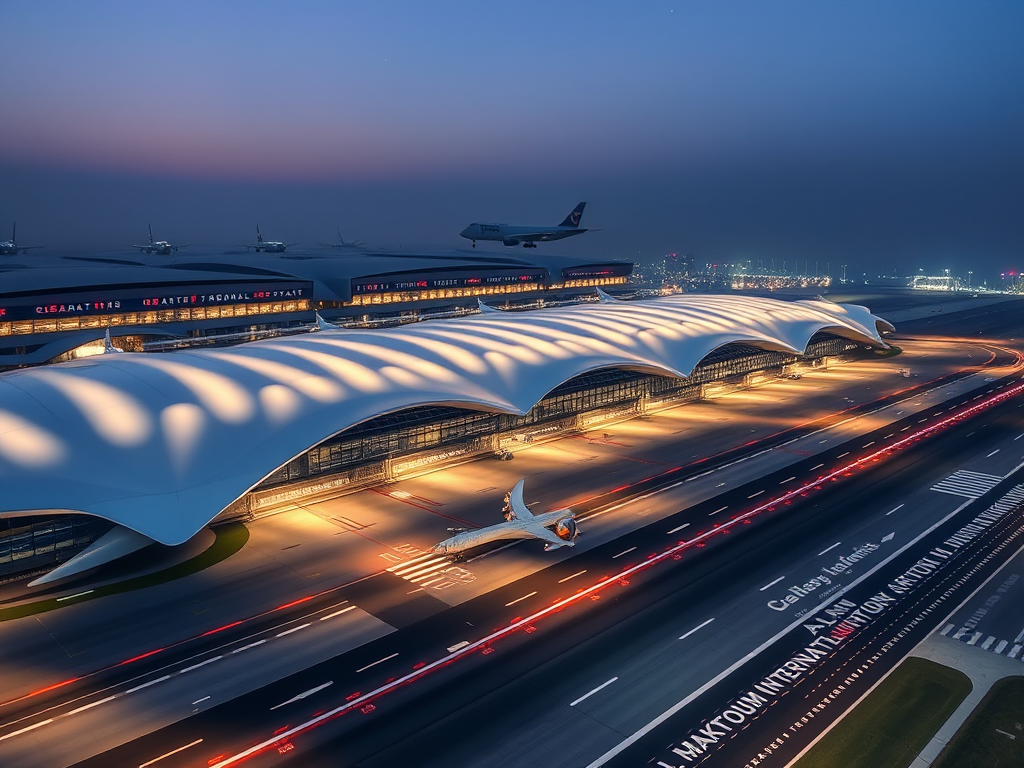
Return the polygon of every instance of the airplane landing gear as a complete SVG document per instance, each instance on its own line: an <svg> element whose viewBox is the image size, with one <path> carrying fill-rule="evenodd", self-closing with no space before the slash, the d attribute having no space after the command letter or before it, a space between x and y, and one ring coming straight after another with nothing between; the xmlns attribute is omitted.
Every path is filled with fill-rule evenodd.
<svg viewBox="0 0 1024 768"><path fill-rule="evenodd" d="M538 247L536 243L528 242L527 242L523 244L524 249L525 248L536 248Z"/></svg>
<svg viewBox="0 0 1024 768"><path fill-rule="evenodd" d="M474 239L472 242L472 247L475 248L476 246L476 242Z"/></svg>

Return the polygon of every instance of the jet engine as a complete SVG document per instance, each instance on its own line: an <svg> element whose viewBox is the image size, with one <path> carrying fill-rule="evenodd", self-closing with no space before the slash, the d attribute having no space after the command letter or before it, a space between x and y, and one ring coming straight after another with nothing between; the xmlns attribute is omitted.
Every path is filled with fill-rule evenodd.
<svg viewBox="0 0 1024 768"><path fill-rule="evenodd" d="M508 246L513 246L518 245L520 241L514 238L503 238L503 245Z"/></svg>
<svg viewBox="0 0 1024 768"><path fill-rule="evenodd" d="M554 527L554 531L559 538L566 541L573 541L579 534L577 523L572 515L558 519Z"/></svg>

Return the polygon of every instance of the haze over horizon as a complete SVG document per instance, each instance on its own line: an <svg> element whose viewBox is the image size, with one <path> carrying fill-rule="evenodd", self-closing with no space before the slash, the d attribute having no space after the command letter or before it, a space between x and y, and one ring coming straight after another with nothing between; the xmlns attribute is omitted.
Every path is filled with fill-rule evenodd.
<svg viewBox="0 0 1024 768"><path fill-rule="evenodd" d="M0 135L0 237L17 221L20 240L59 251L118 250L145 237L150 222L157 237L217 248L251 240L256 222L267 237L309 245L342 234L385 247L465 247L457 233L472 220L555 225L580 200L589 201L582 225L602 230L541 248L569 255L650 259L669 251L693 252L701 260L809 260L885 271L947 268L989 275L1024 267L1024 142L1024 6L1017 2L818 5L804 2L691 4L527 3L497 7L470 4L180 3L168 6L103 3L84 5L13 0L0 6L0 25L7 34L0 60L4 128Z"/></svg>

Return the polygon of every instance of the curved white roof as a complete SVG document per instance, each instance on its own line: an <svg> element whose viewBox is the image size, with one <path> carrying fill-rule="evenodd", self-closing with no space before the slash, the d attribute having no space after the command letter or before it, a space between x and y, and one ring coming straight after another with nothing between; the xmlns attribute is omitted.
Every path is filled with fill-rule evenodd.
<svg viewBox="0 0 1024 768"><path fill-rule="evenodd" d="M166 544L181 544L268 474L308 448L349 427L382 414L423 404L444 404L523 414L558 385L584 372L613 366L683 377L714 348L736 341L800 354L814 334L822 329L860 341L880 343L877 326L890 327L863 307L811 301L789 302L748 297L683 295L636 302L617 302L417 323L387 330L331 331L214 349L157 354L114 354L0 374L0 513L75 511L104 517Z"/></svg>

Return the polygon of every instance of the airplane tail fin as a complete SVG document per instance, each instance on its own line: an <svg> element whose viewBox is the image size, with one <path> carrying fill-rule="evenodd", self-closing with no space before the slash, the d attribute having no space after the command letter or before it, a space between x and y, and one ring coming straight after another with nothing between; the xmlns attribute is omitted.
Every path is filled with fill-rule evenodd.
<svg viewBox="0 0 1024 768"><path fill-rule="evenodd" d="M148 225L149 231L149 241L151 245L153 244L154 240L153 241L152 229L151 224Z"/></svg>
<svg viewBox="0 0 1024 768"><path fill-rule="evenodd" d="M516 519L525 520L529 519L534 516L525 503L523 494L524 490L525 479L520 479L509 494L509 509Z"/></svg>
<svg viewBox="0 0 1024 768"><path fill-rule="evenodd" d="M12 244L16 244L16 222L14 222L12 226L12 233L11 240Z"/></svg>
<svg viewBox="0 0 1024 768"><path fill-rule="evenodd" d="M259 227L258 225L256 226L257 232L257 243L261 243L263 242Z"/></svg>
<svg viewBox="0 0 1024 768"><path fill-rule="evenodd" d="M559 226L564 227L579 227L586 202L580 202L567 217L563 220Z"/></svg>

